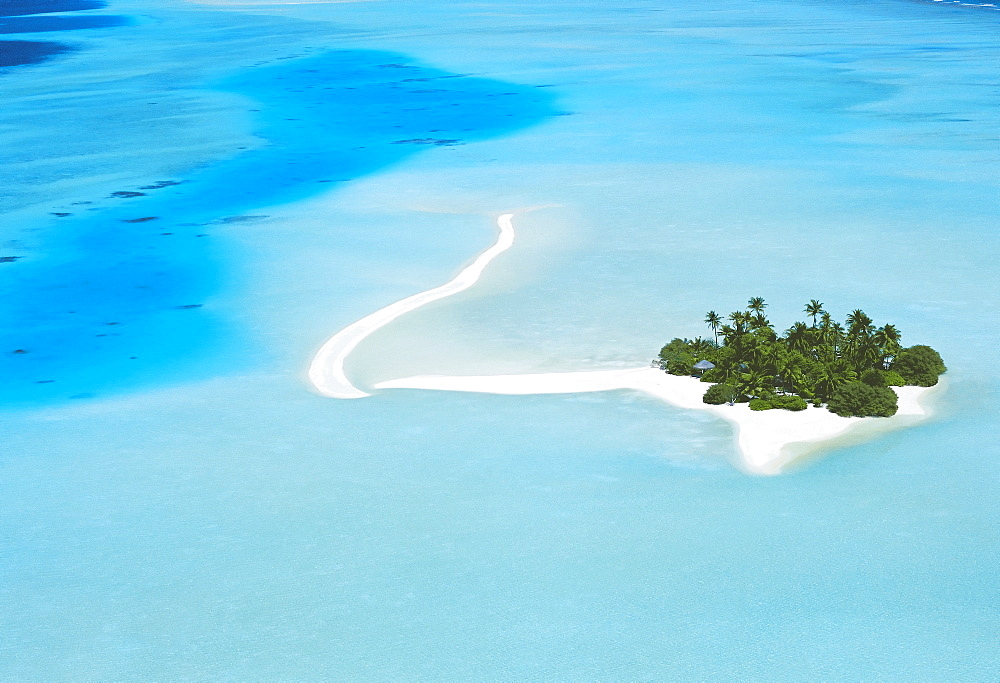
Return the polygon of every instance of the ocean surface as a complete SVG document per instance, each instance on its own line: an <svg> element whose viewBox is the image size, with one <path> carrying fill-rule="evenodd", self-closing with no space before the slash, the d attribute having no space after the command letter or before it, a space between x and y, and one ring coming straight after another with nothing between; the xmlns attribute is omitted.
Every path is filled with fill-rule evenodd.
<svg viewBox="0 0 1000 683"><path fill-rule="evenodd" d="M535 1L195 2L70 0L5 3L0 9L0 502L0 680L996 680L1000 675L1000 412L998 408L1000 251L1000 12L990 5L902 0ZM328 336L383 306L445 282L495 239L495 216L514 210L518 239L473 288L407 315L366 339L348 360L347 373L362 389L389 377L624 368L645 365L670 337L708 335L701 319L762 295L777 326L789 327L815 297L838 319L856 307L941 351L950 370L933 421L864 443L841 445L778 477L750 477L735 467L729 426L631 393L523 397L385 390L363 400L335 401L310 392L304 370Z"/></svg>

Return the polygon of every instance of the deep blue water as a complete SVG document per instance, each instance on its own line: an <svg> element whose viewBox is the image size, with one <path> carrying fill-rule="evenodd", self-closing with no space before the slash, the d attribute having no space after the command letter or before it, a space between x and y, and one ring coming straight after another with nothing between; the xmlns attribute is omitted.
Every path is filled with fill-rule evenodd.
<svg viewBox="0 0 1000 683"><path fill-rule="evenodd" d="M107 3L100 0L4 0L0 5L0 17L18 16L48 13L97 9L105 7Z"/></svg>
<svg viewBox="0 0 1000 683"><path fill-rule="evenodd" d="M414 65L402 55L367 51L340 51L253 68L216 86L252 98L256 133L268 142L260 149L240 153L233 159L185 177L158 179L55 212L62 240L48 245L44 254L0 254L7 324L0 333L0 372L7 378L0 389L0 403L29 403L91 397L97 393L147 382L220 371L214 355L231 344L211 310L210 299L224 273L211 254L212 229L219 223L241 223L254 230L254 207L302 199L435 146L450 146L505 133L541 120L552 111L548 92Z"/></svg>
<svg viewBox="0 0 1000 683"><path fill-rule="evenodd" d="M14 17L6 19L0 19L0 34L65 31L122 26L130 23L128 18L122 16L106 15L97 15L93 16L42 16Z"/></svg>
<svg viewBox="0 0 1000 683"><path fill-rule="evenodd" d="M59 43L46 41L26 41L16 40L14 41L0 41L0 67L8 67L39 63L53 56L70 50L70 47Z"/></svg>
<svg viewBox="0 0 1000 683"><path fill-rule="evenodd" d="M90 16L65 16L53 17L28 15L96 9L105 7L107 3L96 0L32 0L23 2L18 0L5 0L0 6L0 17L10 17L0 20L0 34L10 34L65 31L122 26L131 24L129 17L104 15ZM52 56L73 49L64 44L46 41L0 41L0 68L40 63Z"/></svg>
<svg viewBox="0 0 1000 683"><path fill-rule="evenodd" d="M69 12L79 10L99 9L108 3L95 0L31 0L24 2L9 0L0 5L0 17L13 17L9 19L0 19L0 33L34 33L54 31L70 31L89 28L108 28L130 24L128 17L106 16L35 17L24 15L41 14L52 12ZM72 49L67 45L48 41L0 40L0 67L20 66L42 62L53 56Z"/></svg>

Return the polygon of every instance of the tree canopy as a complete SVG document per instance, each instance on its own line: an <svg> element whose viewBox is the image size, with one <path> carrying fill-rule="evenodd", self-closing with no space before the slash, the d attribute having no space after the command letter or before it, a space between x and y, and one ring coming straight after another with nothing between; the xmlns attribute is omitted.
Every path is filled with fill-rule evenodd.
<svg viewBox="0 0 1000 683"><path fill-rule="evenodd" d="M812 323L796 322L779 335L765 313L767 305L762 297L752 297L744 310L734 311L726 317L710 310L704 320L715 338L673 339L660 350L657 362L660 368L674 375L693 375L696 362L707 360L716 366L703 373L702 380L726 386L706 397L706 402L754 401L754 409L803 409L807 400L843 415L893 415L896 411L896 394L889 386L902 385L933 386L946 368L938 353L926 345L903 348L901 331L891 324L878 325L859 308L846 316L843 324L836 322L817 299L810 300L803 310Z"/></svg>
<svg viewBox="0 0 1000 683"><path fill-rule="evenodd" d="M829 402L828 409L838 415L846 417L851 416L861 416L886 417L894 415L897 411L898 407L896 394L889 388L884 386L876 386L860 381L851 381L837 388Z"/></svg>
<svg viewBox="0 0 1000 683"><path fill-rule="evenodd" d="M938 352L926 345L917 345L902 351L894 360L893 368L903 379L908 384L926 387L933 386L937 383L939 375L947 370Z"/></svg>

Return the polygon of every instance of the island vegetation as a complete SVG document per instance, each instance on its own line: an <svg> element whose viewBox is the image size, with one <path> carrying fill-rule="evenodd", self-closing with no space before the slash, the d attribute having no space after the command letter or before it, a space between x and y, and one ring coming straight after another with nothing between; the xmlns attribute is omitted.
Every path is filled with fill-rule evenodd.
<svg viewBox="0 0 1000 683"><path fill-rule="evenodd" d="M710 310L704 320L713 334L711 338L674 339L662 348L654 364L672 375L697 376L712 384L702 398L708 404L747 402L752 410L782 409L795 411L824 405L837 415L888 417L897 412L897 393L890 387L910 385L925 387L934 386L946 368L938 352L926 345L902 346L902 333L891 323L879 327L861 310L853 310L842 324L834 320L819 301L811 300L803 309L811 322L796 322L780 335L764 313L767 305L762 297L751 298L745 310L732 312L725 318Z"/></svg>

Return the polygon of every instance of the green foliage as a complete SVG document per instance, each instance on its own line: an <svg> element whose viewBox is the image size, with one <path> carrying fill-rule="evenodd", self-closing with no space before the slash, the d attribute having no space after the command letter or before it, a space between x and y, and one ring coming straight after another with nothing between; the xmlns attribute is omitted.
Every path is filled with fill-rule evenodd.
<svg viewBox="0 0 1000 683"><path fill-rule="evenodd" d="M706 359L717 349L716 344L710 340L706 340L699 337L692 340L676 338L660 349L658 363L660 368L673 375L688 376L694 373L694 364L701 360Z"/></svg>
<svg viewBox="0 0 1000 683"><path fill-rule="evenodd" d="M891 366L891 370L897 372L904 380L906 384L927 387L934 386L938 381L938 376L946 371L946 367L937 351L926 345L916 345L903 350L896 356Z"/></svg>
<svg viewBox="0 0 1000 683"><path fill-rule="evenodd" d="M887 386L905 386L907 381L897 372L893 370L888 370L883 373L883 376Z"/></svg>
<svg viewBox="0 0 1000 683"><path fill-rule="evenodd" d="M884 372L874 368L865 371L860 377L860 381L870 386L877 387L884 387L888 385L884 376Z"/></svg>
<svg viewBox="0 0 1000 683"><path fill-rule="evenodd" d="M757 399L756 405L801 410L810 402L818 406L828 402L849 414L889 414L887 404L895 405L895 394L886 387L908 384L931 386L946 369L937 352L925 346L901 347L901 332L891 324L879 326L861 309L853 310L842 324L835 321L818 300L810 300L804 310L810 322L797 322L782 333L777 332L765 314L767 305L761 297L749 299L746 308L723 316L710 310L704 319L715 339L674 339L662 348L655 364L671 374L686 376L696 374L693 365L706 359L716 366L701 375L702 381L729 387L734 395L731 400ZM872 389L879 398L858 402L856 383ZM713 387L706 393L706 402L729 402L718 397L720 390ZM846 395L842 390L850 385Z"/></svg>
<svg viewBox="0 0 1000 683"><path fill-rule="evenodd" d="M897 396L893 390L887 387L875 387L860 381L849 382L838 388L828 405L829 410L842 417L859 416L887 417L895 414L898 408L897 401Z"/></svg>
<svg viewBox="0 0 1000 683"><path fill-rule="evenodd" d="M793 395L780 395L776 396L760 397L752 399L749 403L749 408L755 411L759 411L773 409L780 409L792 411L799 411L804 410L808 407L808 403L801 397Z"/></svg>
<svg viewBox="0 0 1000 683"><path fill-rule="evenodd" d="M719 383L708 388L703 396L703 402L712 405L720 405L726 403L732 403L738 400L740 396L735 387L724 383Z"/></svg>
<svg viewBox="0 0 1000 683"><path fill-rule="evenodd" d="M692 371L692 365L694 364L682 359L673 359L666 361L665 370L670 374L680 376L690 375Z"/></svg>
<svg viewBox="0 0 1000 683"><path fill-rule="evenodd" d="M675 338L661 349L659 353L660 367L670 374L683 376L691 374L693 364L696 362L690 350L688 341L684 339Z"/></svg>
<svg viewBox="0 0 1000 683"><path fill-rule="evenodd" d="M783 396L778 396L770 400L770 402L774 408L782 409L792 411L798 411L805 410L808 406L807 401L801 397L793 395L785 395Z"/></svg>

